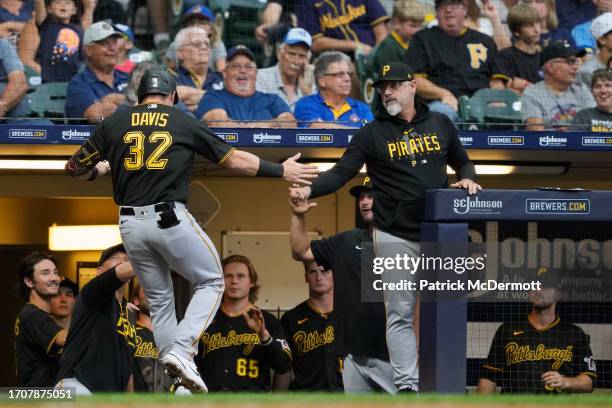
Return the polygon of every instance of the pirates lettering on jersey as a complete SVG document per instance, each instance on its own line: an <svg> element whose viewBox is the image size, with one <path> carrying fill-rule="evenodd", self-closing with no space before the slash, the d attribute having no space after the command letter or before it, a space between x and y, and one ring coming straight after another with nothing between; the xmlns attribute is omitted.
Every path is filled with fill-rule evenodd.
<svg viewBox="0 0 612 408"><path fill-rule="evenodd" d="M134 325L130 322L124 313L124 310L122 309L118 318L116 326L117 330L117 333L125 337L127 344L134 349L135 345L136 333L136 329Z"/></svg>
<svg viewBox="0 0 612 408"><path fill-rule="evenodd" d="M346 8L346 14L334 17L333 17L331 13L326 13L320 17L320 23L322 31L329 29L333 29L341 26L350 24L354 20L366 14L366 5L361 5L357 7L349 4Z"/></svg>
<svg viewBox="0 0 612 408"><path fill-rule="evenodd" d="M488 51L487 47L480 43L472 44L474 43L468 43L467 46L469 52L470 60L470 66L474 69L479 69L483 63L487 61Z"/></svg>
<svg viewBox="0 0 612 408"><path fill-rule="evenodd" d="M131 126L149 126L166 127L168 118L168 113L154 112L131 112Z"/></svg>
<svg viewBox="0 0 612 408"><path fill-rule="evenodd" d="M389 157L392 161L397 160L411 159L414 167L416 164L415 156L418 155L441 152L441 147L437 133L429 133L419 134L411 130L404 131L404 136L403 140L387 141L387 146Z"/></svg>
<svg viewBox="0 0 612 408"><path fill-rule="evenodd" d="M297 331L292 338L296 347L296 353L300 356L327 344L331 344L335 341L334 329L332 325L326 327L325 332L313 331L309 332L301 331Z"/></svg>
<svg viewBox="0 0 612 408"><path fill-rule="evenodd" d="M148 341L140 336L136 334L135 343L136 348L133 355L136 358L149 358L158 359L158 351L156 346L153 341Z"/></svg>
<svg viewBox="0 0 612 408"><path fill-rule="evenodd" d="M259 335L255 333L243 333L237 334L235 330L230 330L226 336L224 336L219 332L212 334L205 332L200 339L204 347L204 354L208 353L218 349L236 346L245 346L243 351L244 355L250 355L255 345L260 343Z"/></svg>
<svg viewBox="0 0 612 408"><path fill-rule="evenodd" d="M521 346L515 342L510 342L505 346L506 358L506 363L508 366L527 361L555 360L551 367L555 370L559 369L563 363L571 363L573 358L573 346L568 346L564 349L554 348L548 348L543 344L538 344L536 348L532 350L529 345L523 345Z"/></svg>

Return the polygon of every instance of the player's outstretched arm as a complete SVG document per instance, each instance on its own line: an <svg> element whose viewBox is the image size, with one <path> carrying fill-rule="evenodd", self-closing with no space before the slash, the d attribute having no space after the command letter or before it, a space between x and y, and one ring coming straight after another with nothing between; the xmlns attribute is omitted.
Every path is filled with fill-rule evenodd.
<svg viewBox="0 0 612 408"><path fill-rule="evenodd" d="M91 181L98 177L110 173L110 166L108 161L100 161L101 157L99 151L87 140L66 163L65 168L66 172L71 176L86 181Z"/></svg>
<svg viewBox="0 0 612 408"><path fill-rule="evenodd" d="M281 177L287 181L295 183L312 184L309 180L317 177L319 172L317 166L301 164L297 162L300 156L300 152L286 160L281 164L274 163L261 159L257 156L248 152L240 150L236 150L223 162L222 167L227 168L242 175L264 177Z"/></svg>
<svg viewBox="0 0 612 408"><path fill-rule="evenodd" d="M318 204L309 202L305 199L297 200L290 197L289 202L293 213L290 225L290 244L293 258L298 261L307 262L315 260L311 248L311 241L306 228L305 217L305 213Z"/></svg>

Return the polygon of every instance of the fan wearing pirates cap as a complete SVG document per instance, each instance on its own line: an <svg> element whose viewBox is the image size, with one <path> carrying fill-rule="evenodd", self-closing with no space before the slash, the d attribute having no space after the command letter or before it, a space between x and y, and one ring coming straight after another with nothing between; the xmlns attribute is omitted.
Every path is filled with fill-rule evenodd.
<svg viewBox="0 0 612 408"><path fill-rule="evenodd" d="M308 179L318 176L317 166L298 164L299 153L280 164L268 162L252 154L235 149L219 138L205 125L173 107L178 100L175 78L165 68L157 67L147 71L142 78L137 91L139 104L124 111L117 112L99 124L93 136L82 145L65 166L71 176L89 181L112 171L114 201L119 205L119 225L123 243L150 305L155 340L161 361L171 375L179 378L184 386L193 391L207 391L206 387L197 370L193 358L197 351L198 340L217 311L224 288L221 264L213 243L186 208L189 181L196 152L208 160L243 175L269 177L283 177L286 181L310 184ZM194 293L182 322L177 322L170 268L180 274L192 284Z"/></svg>
<svg viewBox="0 0 612 408"><path fill-rule="evenodd" d="M547 393L574 392L578 393L593 392L593 380L597 378L595 362L590 347L589 337L577 326L561 319L556 312L556 306L562 295L562 289L559 276L545 268L540 268L538 274L542 289L529 292L532 308L525 321L517 322L505 322L497 329L487 358L481 369L481 376L478 386L478 392L484 394L494 393L498 385L503 393Z"/></svg>

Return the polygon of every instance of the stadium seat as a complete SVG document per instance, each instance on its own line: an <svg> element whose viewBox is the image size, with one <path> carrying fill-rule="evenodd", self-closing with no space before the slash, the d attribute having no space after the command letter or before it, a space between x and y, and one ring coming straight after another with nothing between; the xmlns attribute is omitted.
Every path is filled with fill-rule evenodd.
<svg viewBox="0 0 612 408"><path fill-rule="evenodd" d="M64 118L64 106L66 98L67 82L55 82L53 83L43 83L33 92L27 95L29 108L30 108L30 116L35 117L45 117Z"/></svg>
<svg viewBox="0 0 612 408"><path fill-rule="evenodd" d="M254 32L259 23L259 15L265 4L265 2L250 0L212 0L209 7L214 11L221 11L224 18L223 41L227 49L240 44L247 46L255 54L258 66L262 67L263 53L261 46L255 39Z"/></svg>
<svg viewBox="0 0 612 408"><path fill-rule="evenodd" d="M372 61L371 56L363 54L355 54L355 65L361 88L361 97L366 103L371 104L374 98L374 89L372 86L374 80L375 74L373 70Z"/></svg>
<svg viewBox="0 0 612 408"><path fill-rule="evenodd" d="M482 129L504 129L511 130L516 129L518 124L522 122L520 111L521 109L520 99L514 92L504 89L495 89L485 88L479 90L471 97L463 96L459 98L459 114L466 127L471 130Z"/></svg>
<svg viewBox="0 0 612 408"><path fill-rule="evenodd" d="M41 82L41 75L35 71L30 67L26 65L24 65L24 71L27 79L28 87L28 93L33 92L35 91L38 86L40 86Z"/></svg>

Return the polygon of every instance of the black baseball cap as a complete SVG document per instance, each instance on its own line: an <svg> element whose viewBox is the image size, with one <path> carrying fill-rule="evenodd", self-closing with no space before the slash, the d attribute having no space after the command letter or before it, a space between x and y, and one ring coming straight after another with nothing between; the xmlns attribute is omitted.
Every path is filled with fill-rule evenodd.
<svg viewBox="0 0 612 408"><path fill-rule="evenodd" d="M98 267L102 266L103 263L114 255L119 252L122 252L127 253L123 244L121 243L108 248L103 251L99 259L98 263Z"/></svg>
<svg viewBox="0 0 612 408"><path fill-rule="evenodd" d="M466 4L465 0L435 0L435 9L437 9L442 5L448 3L459 3Z"/></svg>
<svg viewBox="0 0 612 408"><path fill-rule="evenodd" d="M565 269L561 268L555 268L547 266L540 266L536 271L535 281L540 281L542 289L549 288L562 289L562 278L566 273Z"/></svg>
<svg viewBox="0 0 612 408"><path fill-rule="evenodd" d="M582 57L586 55L587 51L584 49L578 51L573 47L566 41L551 41L542 51L540 57L540 65L543 66L547 62L553 59L560 58L578 57Z"/></svg>
<svg viewBox="0 0 612 408"><path fill-rule="evenodd" d="M352 187L349 191L350 194L356 198L359 198L362 193L364 192L368 192L368 193L372 191L373 187L370 177L366 176L363 181L361 185L357 185Z"/></svg>
<svg viewBox="0 0 612 408"><path fill-rule="evenodd" d="M373 87L377 87L381 85L384 81L410 81L414 80L414 76L409 66L404 63L400 62L392 62L382 66L379 71L378 75L378 79L372 84Z"/></svg>
<svg viewBox="0 0 612 408"><path fill-rule="evenodd" d="M236 45L236 46L232 48L227 52L226 59L227 62L231 61L235 56L239 55L243 55L250 59L250 60L254 62L255 61L255 57L253 53L249 48L244 45Z"/></svg>
<svg viewBox="0 0 612 408"><path fill-rule="evenodd" d="M61 276L60 287L60 288L65 287L71 289L73 293L74 297L76 297L77 296L79 291L78 288L77 284L73 281L69 279L64 276Z"/></svg>

